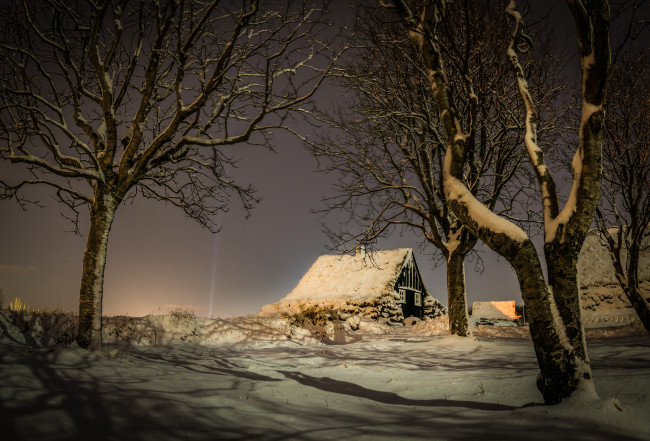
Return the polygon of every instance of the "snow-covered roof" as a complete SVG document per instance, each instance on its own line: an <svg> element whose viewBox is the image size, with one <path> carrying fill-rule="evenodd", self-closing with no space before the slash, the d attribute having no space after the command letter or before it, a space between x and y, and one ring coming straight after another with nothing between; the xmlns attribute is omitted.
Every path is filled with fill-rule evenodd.
<svg viewBox="0 0 650 441"><path fill-rule="evenodd" d="M378 251L366 254L362 253L354 255L324 255L319 257L293 290L280 302L341 298L366 299L373 299L382 294L392 291L405 263L412 258L412 251L409 247L394 250Z"/></svg>
<svg viewBox="0 0 650 441"><path fill-rule="evenodd" d="M472 318L482 318L494 320L495 319L506 319L513 320L517 318L515 300L508 301L473 302L472 309Z"/></svg>

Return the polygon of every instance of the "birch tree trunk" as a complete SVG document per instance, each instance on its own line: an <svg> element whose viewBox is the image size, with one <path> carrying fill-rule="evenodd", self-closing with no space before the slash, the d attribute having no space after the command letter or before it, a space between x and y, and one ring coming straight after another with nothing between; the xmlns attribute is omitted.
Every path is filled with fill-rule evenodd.
<svg viewBox="0 0 650 441"><path fill-rule="evenodd" d="M546 243L544 249L548 275L548 283L552 290L570 345L576 350L577 354L583 361L587 362L587 354L581 317L581 312L579 288L579 282L577 276L577 262L580 249L584 241L584 238L573 238L563 243L556 241Z"/></svg>
<svg viewBox="0 0 650 441"><path fill-rule="evenodd" d="M102 338L102 308L104 273L105 268L109 235L116 210L120 202L118 198L108 192L99 191L91 207L90 218L90 227L85 251L83 257L83 266L80 291L79 314L79 327L76 341L80 347L92 350L97 350L101 348Z"/></svg>
<svg viewBox="0 0 650 441"><path fill-rule="evenodd" d="M553 287L545 283L543 271L535 248L531 241L526 240L515 255L508 259L517 275L530 326L530 331L540 370L537 381L537 386L544 398L545 403L550 404L557 403L570 396L579 388L596 397L589 361L586 355L586 347L584 339L580 339L574 346L567 334L567 328L564 324L556 304L556 296ZM577 322L582 330L579 313Z"/></svg>
<svg viewBox="0 0 650 441"><path fill-rule="evenodd" d="M450 334L465 337L470 335L468 316L468 310L466 298L465 267L464 262L465 258L464 254L452 251L447 261L447 273L448 307Z"/></svg>

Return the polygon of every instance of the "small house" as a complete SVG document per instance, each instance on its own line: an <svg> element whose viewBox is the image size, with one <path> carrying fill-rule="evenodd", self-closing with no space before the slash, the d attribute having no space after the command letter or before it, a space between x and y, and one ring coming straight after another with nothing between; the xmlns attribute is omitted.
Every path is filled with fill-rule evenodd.
<svg viewBox="0 0 650 441"><path fill-rule="evenodd" d="M515 320L519 317L516 313L516 307L514 299L509 301L473 302L472 309L472 317L490 320Z"/></svg>
<svg viewBox="0 0 650 441"><path fill-rule="evenodd" d="M519 318L516 312L516 307L514 299L509 301L473 302L470 322L474 325L485 324L500 324L504 325L508 324L515 325L515 320Z"/></svg>
<svg viewBox="0 0 650 441"><path fill-rule="evenodd" d="M291 292L278 302L263 307L259 314L266 315L277 313L297 314L311 309L334 310L344 315L353 314L388 322L403 322L404 318L413 317L421 319L446 313L445 309L427 290L410 247L395 250L377 251L370 253L359 251L354 255L324 255L319 257Z"/></svg>

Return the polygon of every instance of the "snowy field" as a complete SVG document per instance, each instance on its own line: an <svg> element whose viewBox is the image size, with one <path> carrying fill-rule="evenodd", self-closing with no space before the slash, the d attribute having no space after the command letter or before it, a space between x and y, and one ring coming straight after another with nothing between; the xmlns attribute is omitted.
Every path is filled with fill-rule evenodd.
<svg viewBox="0 0 650 441"><path fill-rule="evenodd" d="M121 321L121 340L115 337L115 322L104 338L110 342L101 352L92 353L73 347L50 346L43 330L0 314L0 440L411 440L650 440L650 340L647 335L590 339L589 347L597 389L603 400L595 402L576 401L555 406L543 406L534 382L538 370L530 338L494 336L467 340L441 335L416 335L407 329L365 325L336 339L340 344L323 344L283 320L269 321L253 318L213 320L159 318L155 326ZM135 333L143 335L158 326L156 341L147 343ZM123 337L130 325L131 337Z"/></svg>

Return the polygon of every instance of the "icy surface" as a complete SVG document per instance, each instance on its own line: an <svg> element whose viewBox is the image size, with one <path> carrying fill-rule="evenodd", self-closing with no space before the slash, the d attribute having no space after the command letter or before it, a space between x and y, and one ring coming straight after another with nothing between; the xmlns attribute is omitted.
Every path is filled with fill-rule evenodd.
<svg viewBox="0 0 650 441"><path fill-rule="evenodd" d="M647 336L588 340L596 387L603 400L591 400L583 396L556 406L543 406L535 384L538 368L529 336L503 338L512 329L489 327L495 334L487 341L444 336L416 334L406 327L392 327L361 320L358 331L345 330L348 344L322 344L285 321L247 317L211 321L178 317L149 318L135 324L132 320L113 321L108 333L140 327L147 333L146 322L157 325L162 340L157 344L117 339L100 352L92 353L73 347L40 346L27 326L4 316L0 338L0 420L3 440L222 440L408 440L425 439L446 440L485 439L514 440L650 440L650 342ZM420 322L414 328L439 334L442 326Z"/></svg>

